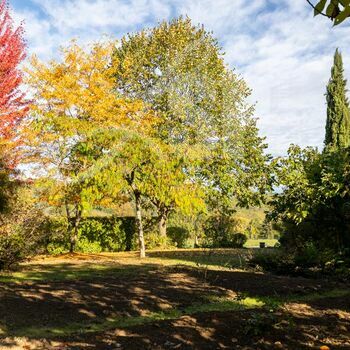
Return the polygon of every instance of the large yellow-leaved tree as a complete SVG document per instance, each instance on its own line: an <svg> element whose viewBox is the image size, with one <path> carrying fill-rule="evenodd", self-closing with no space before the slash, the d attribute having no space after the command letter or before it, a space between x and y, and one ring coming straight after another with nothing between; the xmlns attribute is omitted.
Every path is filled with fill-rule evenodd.
<svg viewBox="0 0 350 350"><path fill-rule="evenodd" d="M34 95L30 117L24 131L28 147L24 147L28 159L41 178L46 180L47 186L41 186L45 190L41 197L60 209L65 208L68 228L70 235L70 250L74 251L77 239L78 227L86 204L91 205L91 201L98 199L98 191L93 191L91 184L79 180L78 174L90 166L91 159L76 159L75 147L96 129L105 128L131 128L146 133L150 130L154 119L141 101L133 99L132 101L118 95L112 76L116 73L111 65L111 56L115 47L116 43L112 41L98 42L84 49L73 40L68 47L61 49L61 57L59 61L53 60L48 63L41 62L36 56L31 59L31 67L27 69L27 81Z"/></svg>

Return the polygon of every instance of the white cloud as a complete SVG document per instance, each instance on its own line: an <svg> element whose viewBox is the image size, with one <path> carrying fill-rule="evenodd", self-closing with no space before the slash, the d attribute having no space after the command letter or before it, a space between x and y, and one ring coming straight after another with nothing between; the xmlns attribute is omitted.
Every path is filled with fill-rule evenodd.
<svg viewBox="0 0 350 350"><path fill-rule="evenodd" d="M297 143L303 146L309 145L322 146L326 113L324 93L326 84L329 77L333 54L336 46L342 50L346 71L350 77L350 48L347 42L350 32L350 28L347 24L334 28L328 20L321 17L313 18L312 10L304 0L166 0L31 0L36 5L29 9L16 8L16 18L24 18L30 50L47 59L57 54L57 48L73 37L79 37L82 42L96 40L103 34L111 34L119 37L127 32L155 24L161 20L182 14L191 17L194 23L203 23L207 29L212 30L226 52L226 62L246 79L253 90L252 101L257 101L257 114L262 135L266 135L272 154L284 154L290 143Z"/></svg>

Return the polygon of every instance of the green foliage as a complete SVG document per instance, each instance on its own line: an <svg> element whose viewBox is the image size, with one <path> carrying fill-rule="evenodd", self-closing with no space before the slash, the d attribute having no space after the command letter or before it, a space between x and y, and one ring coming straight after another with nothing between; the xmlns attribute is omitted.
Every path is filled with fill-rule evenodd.
<svg viewBox="0 0 350 350"><path fill-rule="evenodd" d="M321 176L320 155L317 150L310 147L304 149L292 144L288 150L288 156L284 158L279 158L275 160L276 170L276 182L282 187L283 193L275 195L272 203L274 206L274 216L284 220L289 220L296 223L302 222L310 213L316 202L319 201L319 194L317 186Z"/></svg>
<svg viewBox="0 0 350 350"><path fill-rule="evenodd" d="M193 248L193 238L191 241L191 235L189 231L186 228L182 227L170 226L167 231L167 235L169 238L177 248Z"/></svg>
<svg viewBox="0 0 350 350"><path fill-rule="evenodd" d="M205 224L204 229L205 238L204 238L203 246L208 247L237 248L242 248L246 242L247 238L245 234L236 232L236 230L234 218L232 216L218 214L214 215L211 215Z"/></svg>
<svg viewBox="0 0 350 350"><path fill-rule="evenodd" d="M9 203L9 210L0 216L1 223L0 230L0 269L9 269L14 265L30 256L39 252L41 247L46 239L46 234L47 220L42 211L38 206L31 190L26 186L19 186L13 193Z"/></svg>
<svg viewBox="0 0 350 350"><path fill-rule="evenodd" d="M283 192L275 195L273 202L274 208L272 217L281 221L281 241L282 245L300 248L308 241L314 242L319 247L329 247L339 251L349 247L349 237L348 233L349 221L347 206L350 200L349 175L349 150L327 150L322 154L310 148L303 150L293 145L289 152L289 157L279 160L277 175L278 182L283 188Z"/></svg>
<svg viewBox="0 0 350 350"><path fill-rule="evenodd" d="M319 0L315 5L311 5L314 7L314 15L316 16L322 14L328 17L333 21L334 25L337 25L341 23L350 16L350 0Z"/></svg>
<svg viewBox="0 0 350 350"><path fill-rule="evenodd" d="M134 237L135 229L135 219L132 217L92 217L83 219L79 227L79 234L76 251L86 253L112 252L125 251L136 249ZM51 218L49 224L47 232L50 232L47 244L47 252L51 254L59 254L67 252L69 249L70 238L67 234L65 220L56 218Z"/></svg>
<svg viewBox="0 0 350 350"><path fill-rule="evenodd" d="M327 87L327 119L324 151L321 153L316 149L309 147L302 149L298 146L293 145L289 148L287 157L279 158L274 161L276 180L283 192L275 194L272 201L273 209L270 216L279 225L281 232L281 246L296 250L295 263L307 265L316 262L322 254L319 253L329 248L335 252L345 252L350 246L350 237L349 233L350 223L350 181L350 115L348 103L346 96L346 85L341 54L336 49L330 80Z"/></svg>
<svg viewBox="0 0 350 350"><path fill-rule="evenodd" d="M217 142L211 143L210 152L205 159L205 163L201 170L201 175L210 186L207 187L209 207L215 210L219 210L222 214L234 211L235 206L247 208L251 206L259 206L265 202L265 194L272 189L272 185L270 156L264 153L267 146L264 142L264 139L259 137L255 119L251 115L254 111L250 109L243 112L239 124L233 125L223 117L220 123L222 130L219 130L217 136ZM226 118L230 119L229 114Z"/></svg>
<svg viewBox="0 0 350 350"><path fill-rule="evenodd" d="M160 118L158 136L173 143L184 143L193 144L207 138L211 134L210 130L215 124L217 116L216 109L220 108L219 101L221 90L216 92L222 85L226 70L217 40L201 26L193 26L190 19L181 17L168 22L162 22L156 27L133 34L129 34L121 40L121 44L115 51L113 64L117 66L115 78L117 87L129 97L141 99L150 105L158 114ZM244 84L235 75L234 79L237 83L235 93ZM237 97L230 103L236 103Z"/></svg>
<svg viewBox="0 0 350 350"><path fill-rule="evenodd" d="M126 236L124 231L120 229L121 223L118 219L113 218L108 220L99 220L93 219L83 220L80 226L79 231L79 242L81 239L84 243L78 245L77 249L81 251L86 252L83 248L88 243L92 244L93 249L100 251L124 251L126 248Z"/></svg>
<svg viewBox="0 0 350 350"><path fill-rule="evenodd" d="M163 22L156 27L123 37L120 47L116 48L113 63L116 67L116 87L130 98L137 98L147 102L152 109L157 112L158 121L155 137L162 140L167 144L176 145L177 150L183 147L183 155L195 154L196 161L178 163L171 173L184 169L188 180L200 182L205 193L209 210L219 207L231 209L234 197L238 205L246 207L253 204L258 205L262 203L265 192L271 189L271 183L269 162L270 157L264 154L266 147L264 139L259 137L255 118L253 117L254 109L246 100L250 94L250 90L244 80L227 68L223 59L224 55L215 38L201 26L193 26L190 19L181 17L168 22ZM173 203L178 204L179 200L168 195L166 190L167 182L163 180L164 186L152 186L163 206L174 207ZM182 209L188 201L177 206ZM189 202L196 203L189 197Z"/></svg>
<svg viewBox="0 0 350 350"><path fill-rule="evenodd" d="M325 141L326 148L342 149L350 146L350 113L348 101L346 95L346 81L344 77L344 71L341 53L337 49L334 56L334 63L331 72L331 78L327 86L327 92L326 96L327 100L327 117Z"/></svg>
<svg viewBox="0 0 350 350"><path fill-rule="evenodd" d="M6 166L5 162L1 159L1 154L0 156L0 214L6 211L8 208L9 203L12 192L16 184L12 181L10 179L10 169Z"/></svg>
<svg viewBox="0 0 350 350"><path fill-rule="evenodd" d="M146 248L150 250L155 249L167 249L174 248L174 244L169 237L165 236L160 236L158 232L154 231L146 231L145 234L145 242Z"/></svg>
<svg viewBox="0 0 350 350"><path fill-rule="evenodd" d="M45 222L45 234L44 239L42 243L42 248L44 253L53 254L60 254L69 251L69 235L67 231L67 222L64 217L56 216L47 216Z"/></svg>
<svg viewBox="0 0 350 350"><path fill-rule="evenodd" d="M22 261L28 257L28 253L26 248L26 244L25 237L19 234L10 234L12 235L0 236L0 270L8 270L14 265L21 261Z"/></svg>
<svg viewBox="0 0 350 350"><path fill-rule="evenodd" d="M346 278L348 273L344 273L350 266L350 259L343 254L334 253L333 249L319 248L312 242L310 241L305 243L303 247L298 249L284 248L272 251L268 254L261 252L254 255L249 261L249 265L259 269L285 275L301 275L307 277L330 274L334 277Z"/></svg>

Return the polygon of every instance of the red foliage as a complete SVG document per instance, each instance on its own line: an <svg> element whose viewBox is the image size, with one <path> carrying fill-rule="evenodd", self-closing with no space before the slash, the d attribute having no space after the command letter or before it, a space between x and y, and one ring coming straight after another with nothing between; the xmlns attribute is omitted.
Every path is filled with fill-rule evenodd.
<svg viewBox="0 0 350 350"><path fill-rule="evenodd" d="M21 24L18 28L14 27L7 0L0 0L0 88L0 137L6 140L13 138L17 125L24 117L28 110L28 104L25 99L24 93L20 88L22 81L22 73L18 65L24 60L26 44L23 38L23 28Z"/></svg>

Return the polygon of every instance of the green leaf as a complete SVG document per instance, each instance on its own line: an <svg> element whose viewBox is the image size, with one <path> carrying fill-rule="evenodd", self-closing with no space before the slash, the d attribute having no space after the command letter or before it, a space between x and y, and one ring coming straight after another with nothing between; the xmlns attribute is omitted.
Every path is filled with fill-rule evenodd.
<svg viewBox="0 0 350 350"><path fill-rule="evenodd" d="M326 11L326 15L329 17L332 17L335 7L335 6L332 1L327 7Z"/></svg>
<svg viewBox="0 0 350 350"><path fill-rule="evenodd" d="M338 16L336 17L334 21L334 25L337 25L341 23L347 18L350 16L350 6L346 6L344 10L340 12Z"/></svg>
<svg viewBox="0 0 350 350"><path fill-rule="evenodd" d="M315 7L314 12L314 16L316 16L320 14L323 10L326 4L327 0L320 0Z"/></svg>
<svg viewBox="0 0 350 350"><path fill-rule="evenodd" d="M350 0L339 0L340 4L344 7L346 7L350 5Z"/></svg>

